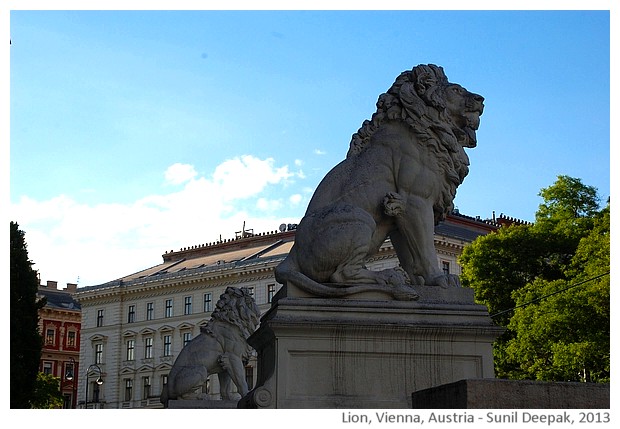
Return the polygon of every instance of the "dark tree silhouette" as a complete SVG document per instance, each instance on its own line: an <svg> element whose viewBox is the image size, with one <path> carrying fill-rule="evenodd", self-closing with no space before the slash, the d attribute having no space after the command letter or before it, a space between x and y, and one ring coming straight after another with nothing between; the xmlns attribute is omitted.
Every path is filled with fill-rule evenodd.
<svg viewBox="0 0 620 429"><path fill-rule="evenodd" d="M42 347L42 338L38 329L38 310L45 305L45 300L37 300L38 279L36 271L32 267L33 263L28 258L27 248L24 231L20 230L18 223L10 222L10 404L11 408L31 408L38 373Z"/></svg>

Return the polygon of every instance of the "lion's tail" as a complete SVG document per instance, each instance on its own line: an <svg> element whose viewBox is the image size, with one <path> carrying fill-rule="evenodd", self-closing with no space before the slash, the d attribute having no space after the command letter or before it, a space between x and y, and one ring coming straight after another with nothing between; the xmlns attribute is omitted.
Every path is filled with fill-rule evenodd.
<svg viewBox="0 0 620 429"><path fill-rule="evenodd" d="M286 259L275 268L275 277L278 282L282 284L292 283L310 294L322 297L339 298L358 293L371 291L378 292L383 292L393 296L397 299L414 300L419 297L407 287L401 288L392 286L377 284L357 284L353 285L343 284L337 284L325 285L315 281L302 273L291 258L289 253Z"/></svg>

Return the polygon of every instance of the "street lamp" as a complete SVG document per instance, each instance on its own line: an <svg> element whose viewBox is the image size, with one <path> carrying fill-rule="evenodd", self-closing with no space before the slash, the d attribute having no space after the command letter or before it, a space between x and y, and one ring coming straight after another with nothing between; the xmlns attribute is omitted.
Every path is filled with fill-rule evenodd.
<svg viewBox="0 0 620 429"><path fill-rule="evenodd" d="M91 369L96 369L98 373L98 377L96 381L97 385L102 385L103 383L102 375L102 371L100 367L96 364L92 364L87 368L86 372L85 383L86 381L85 397L84 408L87 409L88 399L88 393L89 377Z"/></svg>
<svg viewBox="0 0 620 429"><path fill-rule="evenodd" d="M74 378L74 373L75 361L73 357L70 357L71 366L68 369L68 370L65 375L65 379L69 381L72 381Z"/></svg>
<svg viewBox="0 0 620 429"><path fill-rule="evenodd" d="M70 408L74 408L74 405L77 401L77 381L76 374L77 370L76 366L77 364L74 358L70 357L71 366L67 368L65 376L65 380L72 382L72 397L71 401Z"/></svg>

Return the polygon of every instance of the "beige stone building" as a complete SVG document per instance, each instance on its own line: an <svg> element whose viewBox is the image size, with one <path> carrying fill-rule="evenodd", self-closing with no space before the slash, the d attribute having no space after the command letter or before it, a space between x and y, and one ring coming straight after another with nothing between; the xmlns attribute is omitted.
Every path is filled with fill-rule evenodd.
<svg viewBox="0 0 620 429"><path fill-rule="evenodd" d="M200 326L206 324L219 297L228 286L250 288L262 313L269 308L271 300L281 285L274 280L274 269L286 256L294 242L295 225L282 225L278 231L256 234L244 231L235 238L215 243L193 246L165 253L161 264L104 284L79 288L74 296L82 306L79 386L77 393L79 407L93 408L160 408L159 395L174 360L184 345L200 332ZM455 213L435 228L435 242L438 264L446 272L460 274L457 258L465 246L479 236L497 229L498 223L465 216ZM399 262L388 239L377 254L367 265L372 269L383 269L396 266ZM219 397L218 377L212 377L202 389L215 399ZM245 369L250 389L256 382L256 363L254 359Z"/></svg>

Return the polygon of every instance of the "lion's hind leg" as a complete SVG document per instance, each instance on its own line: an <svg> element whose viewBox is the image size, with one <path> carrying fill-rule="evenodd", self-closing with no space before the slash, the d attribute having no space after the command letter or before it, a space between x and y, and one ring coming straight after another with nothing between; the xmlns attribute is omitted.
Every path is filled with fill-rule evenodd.
<svg viewBox="0 0 620 429"><path fill-rule="evenodd" d="M178 398L187 399L204 399L204 396L201 390L209 375L207 368L202 365L193 365L184 367L178 372L175 381L175 389Z"/></svg>

